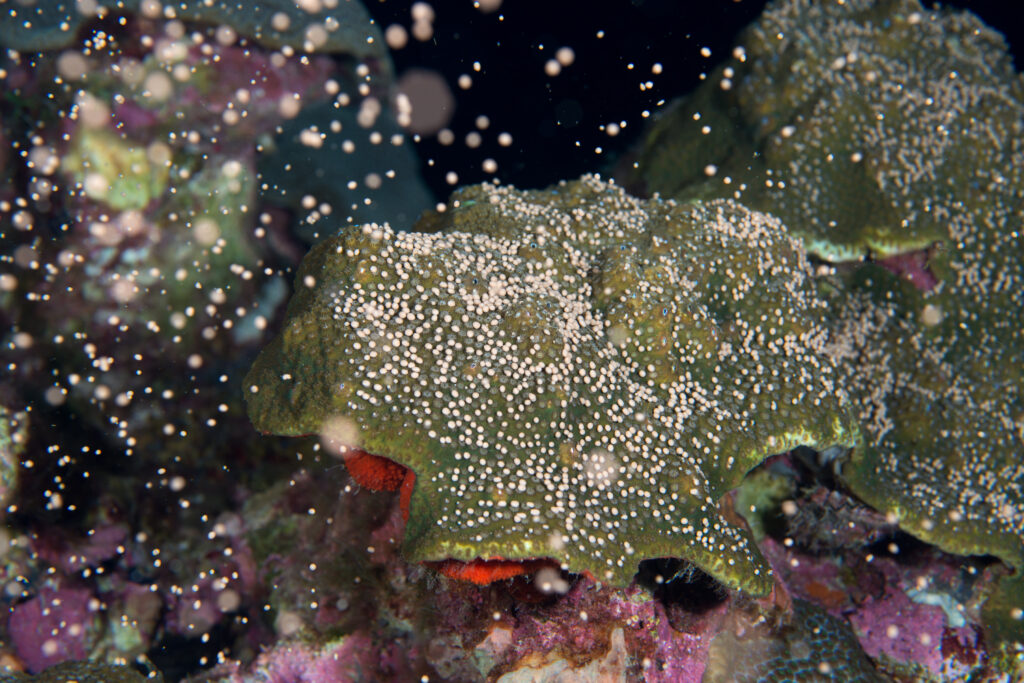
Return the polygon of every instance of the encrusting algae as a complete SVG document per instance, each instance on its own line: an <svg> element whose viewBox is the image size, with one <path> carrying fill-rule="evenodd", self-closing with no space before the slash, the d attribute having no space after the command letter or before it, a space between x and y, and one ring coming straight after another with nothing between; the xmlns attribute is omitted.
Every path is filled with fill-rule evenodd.
<svg viewBox="0 0 1024 683"><path fill-rule="evenodd" d="M335 433L338 421L350 423L340 449L358 448L409 468L415 475L403 551L411 561L554 558L566 568L626 586L643 558L682 557L730 586L763 595L771 588L770 570L746 532L719 516L716 502L768 456L802 444L821 450L856 447L859 435L830 362L822 354L821 302L808 286L808 265L780 222L727 201L695 206L633 199L617 187L589 176L538 193L485 184L457 192L448 212L424 220L439 233L396 233L386 226L355 227L316 246L302 265L283 332L263 351L246 380L250 415L259 430L279 434Z"/></svg>

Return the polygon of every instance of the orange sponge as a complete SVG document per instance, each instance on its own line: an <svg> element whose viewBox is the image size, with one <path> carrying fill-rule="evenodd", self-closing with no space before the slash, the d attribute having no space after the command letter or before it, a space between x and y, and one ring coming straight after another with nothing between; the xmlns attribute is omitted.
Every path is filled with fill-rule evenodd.
<svg viewBox="0 0 1024 683"><path fill-rule="evenodd" d="M407 472L407 468L386 458L370 454L363 451L353 450L343 454L343 460L351 476L357 483L365 488L376 491L394 491L400 488Z"/></svg>
<svg viewBox="0 0 1024 683"><path fill-rule="evenodd" d="M484 585L518 576L534 573L539 570L546 567L558 568L556 561L547 559L506 560L502 558L478 559L467 562L451 559L423 563L441 574L454 579L471 582L478 585Z"/></svg>

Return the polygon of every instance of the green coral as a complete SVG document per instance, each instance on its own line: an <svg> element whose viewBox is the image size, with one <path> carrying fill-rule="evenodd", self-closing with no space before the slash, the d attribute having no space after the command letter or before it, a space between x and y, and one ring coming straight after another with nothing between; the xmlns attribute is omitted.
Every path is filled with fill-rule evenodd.
<svg viewBox="0 0 1024 683"><path fill-rule="evenodd" d="M1016 568L1024 565L1021 534L1024 529L1024 473L1018 460L1022 450L1020 418L1023 410L1021 391L1022 344L1018 333L1001 326L966 326L971 319L989 312L984 305L969 307L955 296L955 286L945 286L940 294L921 296L879 268L861 271L857 285L872 288L876 298L884 298L880 291L901 293L886 305L856 288L846 301L837 302L836 353L847 358L846 375L869 438L869 449L842 469L843 478L858 495L874 507L893 514L907 530L954 553L965 554L994 554ZM931 327L919 321L922 317L942 315L943 321ZM1020 321L1019 307L999 315Z"/></svg>
<svg viewBox="0 0 1024 683"><path fill-rule="evenodd" d="M755 209L772 212L804 240L809 251L829 261L856 260L870 253L884 256L919 249L950 238L945 207L959 190L1009 170L1011 159L1007 151L1022 134L1021 84L1000 36L968 13L926 11L917 0L854 0L822 3L809 0L787 0L774 3L741 38L732 58L716 70L692 96L670 109L649 133L631 181L650 191L684 199L694 196L736 198Z"/></svg>
<svg viewBox="0 0 1024 683"><path fill-rule="evenodd" d="M152 163L148 160L145 145L135 143L106 128L93 129L83 126L75 136L71 148L63 160L64 169L88 197L118 210L142 210L155 198L163 194L168 185L169 173L166 166Z"/></svg>
<svg viewBox="0 0 1024 683"><path fill-rule="evenodd" d="M1024 466L1019 458L1024 451L1024 339L1020 282L1024 282L1024 257L1018 239L1021 223L1020 210L1005 210L1011 204L992 195L993 214L1005 229L970 235L962 244L972 245L941 256L949 271L936 289L924 294L882 268L863 267L835 297L834 349L868 436L868 448L842 467L842 479L862 500L892 516L906 530L955 554L993 554L1018 571L1024 570ZM994 639L1024 641L1024 625L1019 617L1024 604L1020 590L1006 590L1007 599L986 607L986 623L1001 624Z"/></svg>
<svg viewBox="0 0 1024 683"><path fill-rule="evenodd" d="M970 109L984 131L962 131L966 143L945 150L954 164L937 177L930 212L942 221L942 241L926 264L938 284L925 293L885 270L870 265L847 277L834 297L834 348L866 429L869 448L843 468L842 478L861 499L896 518L904 529L953 553L994 555L1018 572L1024 571L1024 390L1024 248L1020 237L1024 227L1024 108L1017 74L991 74L1004 80L991 83L981 82L981 72L975 87L963 90L971 103L999 103L998 110ZM1018 578L1009 578L1000 592L1004 599L987 603L984 616L990 640L996 643L1024 642L1023 597ZM985 31L973 42L957 43L953 32L946 39L962 55L989 54L990 31ZM973 26L975 19L953 14L941 20L961 26ZM959 120L954 109L949 120Z"/></svg>
<svg viewBox="0 0 1024 683"><path fill-rule="evenodd" d="M812 253L835 262L928 249L918 260L937 284L925 293L881 266L869 265L837 274L821 288L830 298L831 349L866 433L868 446L842 465L841 479L860 499L888 514L907 531L952 553L994 555L1018 572L1024 570L1024 394L1024 296L1024 249L1020 237L1024 227L1024 91L1000 37L969 13L928 12L915 0L849 0L843 3L776 2L744 36L740 48L691 99L667 114L652 132L637 165L640 181L671 196L736 196L756 208L780 216ZM1007 585L1000 593L1008 599L985 607L990 639L1024 642L1021 592ZM719 166L710 178L702 171L708 163Z"/></svg>
<svg viewBox="0 0 1024 683"><path fill-rule="evenodd" d="M859 438L830 365L819 353L825 336L814 323L823 305L808 288L808 270L797 245L776 220L725 201L693 206L637 200L591 176L538 193L485 184L457 192L447 213L426 219L437 233L400 233L374 225L350 229L312 249L300 269L284 330L262 353L246 380L250 418L261 431L289 435L317 433L338 418L358 426L360 447L410 467L417 475L403 549L410 560L556 557L570 568L626 585L643 557L682 557L729 585L763 595L771 587L770 570L746 533L718 515L716 502L767 456L801 444L821 449L855 446Z"/></svg>

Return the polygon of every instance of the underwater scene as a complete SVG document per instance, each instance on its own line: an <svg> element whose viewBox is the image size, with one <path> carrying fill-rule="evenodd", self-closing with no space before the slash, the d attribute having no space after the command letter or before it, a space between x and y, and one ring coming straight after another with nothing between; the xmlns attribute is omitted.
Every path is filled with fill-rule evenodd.
<svg viewBox="0 0 1024 683"><path fill-rule="evenodd" d="M548 0L0 0L0 681L223 683L413 682L1024 682L1024 63L1019 0Z"/></svg>

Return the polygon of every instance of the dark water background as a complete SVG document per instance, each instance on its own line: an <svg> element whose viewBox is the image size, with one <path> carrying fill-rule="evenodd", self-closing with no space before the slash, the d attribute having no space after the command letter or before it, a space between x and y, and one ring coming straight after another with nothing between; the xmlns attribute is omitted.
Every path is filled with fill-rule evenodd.
<svg viewBox="0 0 1024 683"><path fill-rule="evenodd" d="M687 93L700 82L700 74L709 72L728 55L743 28L754 21L769 2L762 0L506 0L496 13L482 14L470 0L447 0L435 3L434 39L424 44L411 39L406 47L392 52L398 74L413 66L436 69L453 85L463 72L475 75L473 88L456 91L457 108L450 126L458 138L474 128L474 118L483 113L491 119L491 129L513 132L515 144L502 150L486 135L483 147L472 151L458 144L445 148L432 139L418 144L426 180L437 196L443 199L452 188L443 179L448 170L457 169L460 184L480 182L491 177L481 170L481 161L490 155L498 161L500 180L531 189L612 166L616 157L643 133L642 110L657 111L657 105ZM1024 64L1024 4L1018 0L958 0L945 3L922 3L929 7L967 8L1006 37L1019 72ZM395 22L408 24L412 2L367 0L366 7L383 28ZM574 48L577 62L554 78L545 77L543 65L563 44ZM626 120L628 126L613 139L599 129L599 125ZM649 79L655 83L655 89L641 93L638 84ZM664 72L654 77L650 70L653 63L662 63ZM472 72L474 60L485 66L480 75ZM710 47L711 57L701 57L700 48ZM603 155L593 153L596 146L603 147Z"/></svg>

